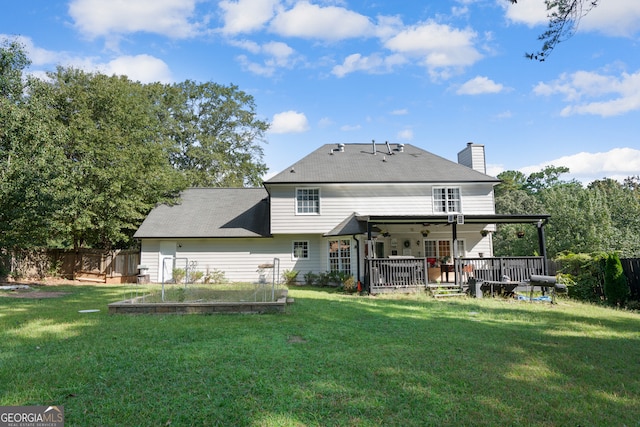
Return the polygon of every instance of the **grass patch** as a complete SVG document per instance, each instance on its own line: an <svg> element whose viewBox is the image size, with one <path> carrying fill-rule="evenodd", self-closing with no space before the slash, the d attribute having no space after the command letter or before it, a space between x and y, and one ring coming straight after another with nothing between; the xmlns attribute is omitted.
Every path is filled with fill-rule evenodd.
<svg viewBox="0 0 640 427"><path fill-rule="evenodd" d="M106 304L123 299L125 286L50 286L46 289L68 293L55 299L28 299L0 298L0 405L64 405L67 426L134 425L341 426L418 425L637 426L640 419L640 314L563 301L557 305L486 299L435 300L421 296L356 297L323 290L295 288L288 292L295 300L284 315L144 316L108 316ZM101 309L99 313L78 313L84 309Z"/></svg>

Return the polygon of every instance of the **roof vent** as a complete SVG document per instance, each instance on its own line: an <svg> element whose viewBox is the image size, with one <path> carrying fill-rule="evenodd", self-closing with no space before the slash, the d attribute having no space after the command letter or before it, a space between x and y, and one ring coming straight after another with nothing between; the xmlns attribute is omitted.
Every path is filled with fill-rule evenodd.
<svg viewBox="0 0 640 427"><path fill-rule="evenodd" d="M373 155L374 155L378 154L376 153L376 149L375 140L372 140L372 145Z"/></svg>
<svg viewBox="0 0 640 427"><path fill-rule="evenodd" d="M385 141L385 143L387 147L388 154L393 155L393 154L392 150L388 141Z"/></svg>
<svg viewBox="0 0 640 427"><path fill-rule="evenodd" d="M296 173L295 169L293 167L290 169L290 173Z"/></svg>
<svg viewBox="0 0 640 427"><path fill-rule="evenodd" d="M345 150L345 145L344 143L340 143L339 145L338 143L338 148L339 152L344 152Z"/></svg>
<svg viewBox="0 0 640 427"><path fill-rule="evenodd" d="M397 147L398 147L398 151L400 152L404 152L404 149L405 145L403 144L398 144Z"/></svg>

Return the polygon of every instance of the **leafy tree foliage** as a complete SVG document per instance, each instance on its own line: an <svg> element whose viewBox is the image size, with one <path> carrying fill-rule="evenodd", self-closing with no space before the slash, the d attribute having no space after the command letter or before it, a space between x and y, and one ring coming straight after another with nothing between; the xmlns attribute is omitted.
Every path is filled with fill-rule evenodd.
<svg viewBox="0 0 640 427"><path fill-rule="evenodd" d="M497 176L504 182L496 187L496 212L506 214L546 213L551 215L550 221L545 227L547 248L549 256L553 257L564 251L579 253L608 252L618 251L622 256L631 257L640 256L640 187L635 185L637 180L629 178L622 184L610 179L595 181L585 188L579 182L561 180L561 174L569 172L568 168L548 166L541 171L524 178L520 172L508 171ZM527 231L522 239L515 237L518 226L510 224L498 225L498 230L494 238L494 250L497 255L534 255L538 249L537 234L534 230Z"/></svg>
<svg viewBox="0 0 640 427"><path fill-rule="evenodd" d="M261 177L267 170L266 165L255 159L261 159L263 154L262 147L257 143L263 141L264 133L268 128L268 123L258 120L253 98L232 85L224 86L210 82L201 84L189 80L171 87L172 96L168 106L172 117L172 128L168 129L176 147L171 156L172 163L177 169L183 171L189 185L193 187L236 187L246 185L255 186L261 184Z"/></svg>
<svg viewBox="0 0 640 427"><path fill-rule="evenodd" d="M573 283L568 289L570 297L580 300L592 302L602 302L604 298L604 267L607 254L601 253L581 253L563 252L556 257L559 269L565 277L571 278Z"/></svg>
<svg viewBox="0 0 640 427"><path fill-rule="evenodd" d="M23 70L27 68L31 63L24 50L24 46L20 44L17 40L5 40L0 43L0 97L6 100L15 101L21 99L23 88L23 84L22 80Z"/></svg>
<svg viewBox="0 0 640 427"><path fill-rule="evenodd" d="M64 193L65 184L63 171L64 155L58 143L62 138L63 131L57 124L52 110L39 98L33 98L26 102L10 97L0 97L0 247L7 248L21 247L26 248L44 246L52 235L53 217L61 205L60 195ZM37 85L38 81L30 80L29 86Z"/></svg>
<svg viewBox="0 0 640 427"><path fill-rule="evenodd" d="M50 100L58 122L64 127L65 133L62 143L65 159L64 170L67 187L63 199L63 207L56 212L57 228L60 235L66 237L65 243L74 247L87 246L108 248L114 245L129 243L129 238L152 207L181 188L179 172L170 167L168 156L169 145L161 139L161 124L154 110L154 92L142 84L129 81L126 77L109 76L88 73L78 70L60 68L49 76L53 83L41 93Z"/></svg>
<svg viewBox="0 0 640 427"><path fill-rule="evenodd" d="M524 54L527 58L543 62L551 53L557 45L571 37L577 29L580 21L585 15L598 5L599 0L544 0L548 13L549 20L547 30L541 34L538 38L542 43L542 47L537 52ZM512 4L516 4L518 0L509 0Z"/></svg>
<svg viewBox="0 0 640 427"><path fill-rule="evenodd" d="M175 200L179 191L187 186L229 186L258 185L266 167L262 162L261 141L269 124L257 119L253 98L233 86L188 82L174 85L142 84L125 78L61 67L49 74L46 81L33 78L23 79L23 71L29 62L18 44L0 45L0 201L0 248L23 248L45 246L113 248L130 245L132 235L151 208L158 203Z"/></svg>

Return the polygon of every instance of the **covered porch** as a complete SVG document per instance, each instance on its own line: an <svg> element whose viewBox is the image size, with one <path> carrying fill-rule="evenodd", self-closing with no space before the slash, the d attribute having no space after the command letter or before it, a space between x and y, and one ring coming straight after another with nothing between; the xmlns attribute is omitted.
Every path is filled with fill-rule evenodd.
<svg viewBox="0 0 640 427"><path fill-rule="evenodd" d="M461 292L477 282L527 282L532 275L547 275L547 265L544 228L550 215L486 215L362 216L354 214L353 218L366 233L366 241L362 252L363 272L358 265L358 278L362 272L364 289L371 293L404 292L447 286ZM492 233L498 223L511 223L528 224L537 232L540 256L524 257L493 257Z"/></svg>

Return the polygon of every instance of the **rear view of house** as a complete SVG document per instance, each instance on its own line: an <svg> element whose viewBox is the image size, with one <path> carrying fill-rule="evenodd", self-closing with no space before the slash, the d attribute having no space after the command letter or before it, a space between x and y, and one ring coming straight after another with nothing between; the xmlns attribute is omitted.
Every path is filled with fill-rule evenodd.
<svg viewBox="0 0 640 427"><path fill-rule="evenodd" d="M176 259L189 263L194 268L204 272L219 271L230 281L255 282L266 279L262 266L278 261L281 270L297 270L299 281L307 273L341 272L353 276L368 288L423 286L429 282L452 281L470 270L456 267L456 260L467 259L489 260L493 255L491 235L496 223L519 221L540 224L545 216L503 216L495 214L493 189L499 180L486 174L484 145L470 143L460 152L456 163L409 144L325 144L265 182L263 188L196 188L183 191L179 204L172 206L160 205L150 213L135 235L142 243L141 263L147 266L152 282L168 281Z"/></svg>

